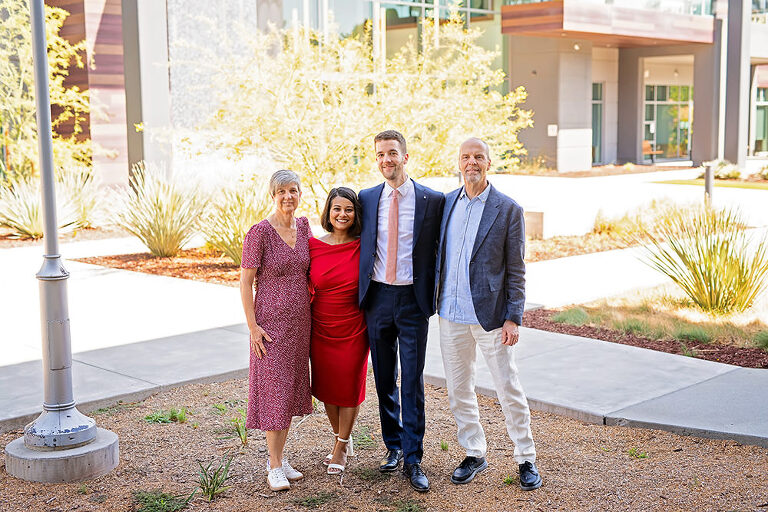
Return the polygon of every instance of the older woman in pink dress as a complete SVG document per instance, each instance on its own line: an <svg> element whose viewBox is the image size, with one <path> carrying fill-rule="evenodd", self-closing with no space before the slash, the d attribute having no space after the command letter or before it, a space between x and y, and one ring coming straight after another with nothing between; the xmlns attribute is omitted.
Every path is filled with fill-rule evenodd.
<svg viewBox="0 0 768 512"><path fill-rule="evenodd" d="M312 407L309 377L309 359L311 324L308 273L310 261L308 242L311 234L307 217L294 218L301 196L299 176L292 171L282 170L274 173L270 180L270 193L274 201L274 213L250 229L244 240L240 286L241 296L250 336L250 349L249 395L246 426L265 431L269 454L267 480L271 490L286 490L290 488L290 481L302 479L303 475L292 467L284 457L283 453L292 417L312 413Z"/></svg>

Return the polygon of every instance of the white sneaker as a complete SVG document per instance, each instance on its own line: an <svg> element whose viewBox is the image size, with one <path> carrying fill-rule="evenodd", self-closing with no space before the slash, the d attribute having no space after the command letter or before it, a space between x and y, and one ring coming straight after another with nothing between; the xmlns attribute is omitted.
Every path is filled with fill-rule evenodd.
<svg viewBox="0 0 768 512"><path fill-rule="evenodd" d="M300 472L292 467L286 459L282 459L282 469L286 477L290 481L297 481L303 479L304 475Z"/></svg>
<svg viewBox="0 0 768 512"><path fill-rule="evenodd" d="M271 490L276 491L287 490L290 488L290 484L286 477L282 467L278 467L276 468L268 470L267 479L268 484Z"/></svg>

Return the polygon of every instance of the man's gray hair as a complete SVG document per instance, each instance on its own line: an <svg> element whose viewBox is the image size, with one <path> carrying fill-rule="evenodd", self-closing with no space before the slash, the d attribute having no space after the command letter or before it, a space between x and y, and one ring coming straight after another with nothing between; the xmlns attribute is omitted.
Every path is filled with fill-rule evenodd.
<svg viewBox="0 0 768 512"><path fill-rule="evenodd" d="M274 196L278 188L287 186L295 183L301 193L301 184L299 175L295 172L290 170L278 170L271 176L269 184L269 192L271 196Z"/></svg>

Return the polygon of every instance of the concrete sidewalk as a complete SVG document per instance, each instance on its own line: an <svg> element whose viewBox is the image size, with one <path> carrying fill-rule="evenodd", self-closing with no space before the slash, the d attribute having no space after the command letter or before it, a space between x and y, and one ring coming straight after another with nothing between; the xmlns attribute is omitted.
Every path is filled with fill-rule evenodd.
<svg viewBox="0 0 768 512"><path fill-rule="evenodd" d="M519 345L515 349L522 382L532 408L564 415L593 423L654 428L684 434L727 439L768 447L768 396L761 391L768 388L768 371L748 369L595 340L523 328ZM247 375L248 350L246 325L240 324L74 354L75 397L84 412L120 401L136 401L158 392L187 383L223 380ZM39 414L42 400L40 361L32 361L0 368L0 431L19 428ZM445 385L435 316L430 325L425 381L438 386ZM494 396L493 386L482 357L478 355L477 392Z"/></svg>

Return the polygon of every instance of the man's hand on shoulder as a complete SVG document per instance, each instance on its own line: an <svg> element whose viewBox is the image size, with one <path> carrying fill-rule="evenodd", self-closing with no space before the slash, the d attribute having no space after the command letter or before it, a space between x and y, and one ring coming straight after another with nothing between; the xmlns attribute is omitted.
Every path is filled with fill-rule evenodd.
<svg viewBox="0 0 768 512"><path fill-rule="evenodd" d="M514 346L519 340L519 329L517 324L510 320L506 320L502 327L502 344L510 346Z"/></svg>

